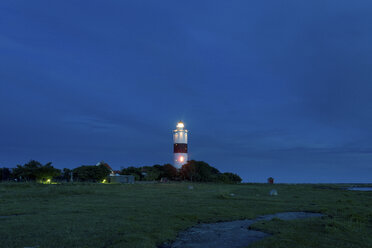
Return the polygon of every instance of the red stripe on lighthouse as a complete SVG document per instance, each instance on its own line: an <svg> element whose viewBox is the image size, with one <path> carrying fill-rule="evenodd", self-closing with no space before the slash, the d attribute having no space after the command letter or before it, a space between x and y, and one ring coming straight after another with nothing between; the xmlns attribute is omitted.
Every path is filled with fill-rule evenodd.
<svg viewBox="0 0 372 248"><path fill-rule="evenodd" d="M187 144L174 144L174 153L187 153Z"/></svg>

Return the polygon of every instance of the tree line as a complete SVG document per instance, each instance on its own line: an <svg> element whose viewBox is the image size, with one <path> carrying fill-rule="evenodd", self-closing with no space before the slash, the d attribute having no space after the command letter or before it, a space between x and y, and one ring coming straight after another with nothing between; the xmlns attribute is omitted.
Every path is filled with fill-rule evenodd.
<svg viewBox="0 0 372 248"><path fill-rule="evenodd" d="M150 181L161 180L162 178L166 178L169 180L183 181L204 182L229 183L239 183L243 180L236 174L228 172L222 173L217 169L211 166L207 163L203 161L198 161L192 160L182 166L180 170L178 170L170 164L159 165L138 167L129 167L121 170L119 174L126 175L131 175L135 176L135 180L140 181Z"/></svg>
<svg viewBox="0 0 372 248"><path fill-rule="evenodd" d="M33 181L47 183L52 181L67 182L71 180L83 182L101 182L109 176L112 171L102 161L98 166L92 165L93 166L86 165L80 166L74 169L65 168L61 170L53 167L51 162L42 165L39 161L32 160L23 165L17 165L17 167L12 169L6 168L0 168L0 181L24 181L28 182ZM133 175L136 181L158 181L160 180L204 182L227 183L239 183L243 180L236 174L228 172L222 173L217 169L202 161L192 160L185 164L178 170L170 164L147 166L137 167L131 166L115 172L120 175Z"/></svg>
<svg viewBox="0 0 372 248"><path fill-rule="evenodd" d="M8 169L10 168L0 168L0 181L32 182L48 183L54 181L63 182L67 182L73 180L73 181L88 182L100 182L108 177L111 172L112 171L102 164L95 166L85 166L85 165L72 169L65 168L61 170L53 167L51 162L44 164L44 165L37 161L32 160L27 163L23 165L17 165L16 168Z"/></svg>

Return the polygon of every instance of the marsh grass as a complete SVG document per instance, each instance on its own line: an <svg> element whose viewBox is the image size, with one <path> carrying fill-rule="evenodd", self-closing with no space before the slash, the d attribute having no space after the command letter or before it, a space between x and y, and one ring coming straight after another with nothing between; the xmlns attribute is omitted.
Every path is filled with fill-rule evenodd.
<svg viewBox="0 0 372 248"><path fill-rule="evenodd" d="M257 222L252 228L275 234L253 245L251 247L354 247L362 248L372 247L372 192L344 191L345 185L278 185L254 184L232 185L210 184L193 184L193 190L188 190L188 183L118 185L102 184L65 184L49 185L25 183L0 184L0 216L6 216L0 219L0 247L108 247L155 247L163 242L173 240L179 231L201 222L212 222L250 218L277 212L299 211L319 212L325 214L322 218L288 221L277 220ZM274 188L278 191L278 196L270 196L269 191Z"/></svg>

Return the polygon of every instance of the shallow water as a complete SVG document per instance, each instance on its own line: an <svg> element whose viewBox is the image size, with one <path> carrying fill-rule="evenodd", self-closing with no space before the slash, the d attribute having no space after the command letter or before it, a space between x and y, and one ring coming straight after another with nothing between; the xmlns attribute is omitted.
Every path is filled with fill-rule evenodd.
<svg viewBox="0 0 372 248"><path fill-rule="evenodd" d="M315 217L319 217L323 215L318 213L296 212L286 212L284 213L280 213L261 216L255 219L251 219L205 224L200 224L190 228L180 233L176 239L172 244L165 244L159 247L166 248L242 248L247 246L251 243L270 235L264 232L247 229L250 225L258 221L265 220L270 220L274 218L278 218L284 220L290 220Z"/></svg>
<svg viewBox="0 0 372 248"><path fill-rule="evenodd" d="M372 187L352 187L348 188L348 190L361 191L372 191Z"/></svg>

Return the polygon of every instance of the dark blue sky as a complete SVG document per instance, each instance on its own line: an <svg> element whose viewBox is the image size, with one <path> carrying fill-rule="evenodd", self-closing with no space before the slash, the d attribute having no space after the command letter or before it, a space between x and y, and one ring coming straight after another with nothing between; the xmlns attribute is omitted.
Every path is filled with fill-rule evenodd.
<svg viewBox="0 0 372 248"><path fill-rule="evenodd" d="M91 164L104 160L115 168L172 162L172 130L181 118L190 132L189 149L191 159L203 160L223 171L230 171L240 174L245 181L263 182L271 175L279 182L372 182L372 0L348 1L337 0L287 1L138 1L92 1L6 0L0 2L0 166L13 167L34 158L44 163L50 161L59 168Z"/></svg>

